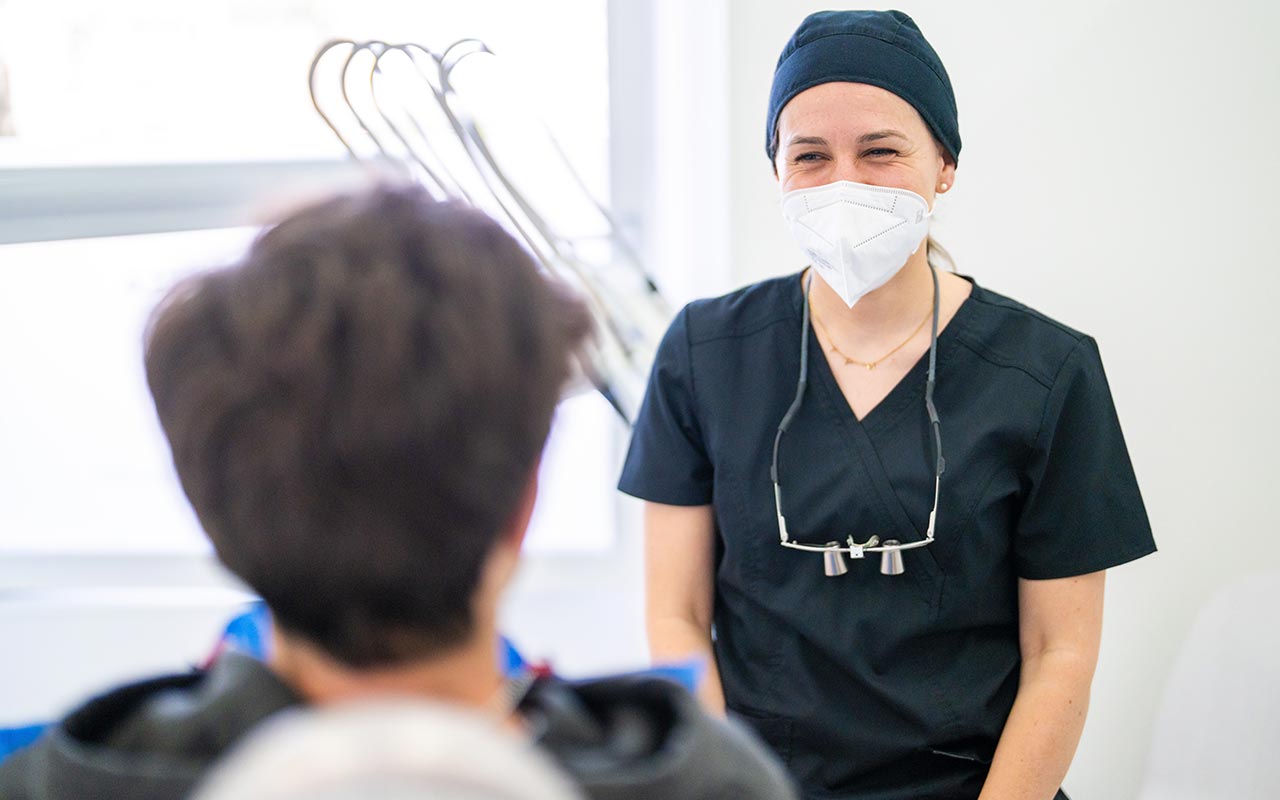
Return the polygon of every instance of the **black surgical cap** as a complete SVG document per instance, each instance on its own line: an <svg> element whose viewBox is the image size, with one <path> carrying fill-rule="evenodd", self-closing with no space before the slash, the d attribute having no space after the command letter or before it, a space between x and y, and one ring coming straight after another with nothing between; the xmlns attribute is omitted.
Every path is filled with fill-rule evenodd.
<svg viewBox="0 0 1280 800"><path fill-rule="evenodd" d="M766 135L766 151L771 161L776 157L778 118L784 106L801 91L827 82L848 82L870 84L892 92L913 106L952 158L957 160L961 146L955 95L943 64L912 19L901 11L821 11L806 17L783 49L776 68L770 96Z"/></svg>

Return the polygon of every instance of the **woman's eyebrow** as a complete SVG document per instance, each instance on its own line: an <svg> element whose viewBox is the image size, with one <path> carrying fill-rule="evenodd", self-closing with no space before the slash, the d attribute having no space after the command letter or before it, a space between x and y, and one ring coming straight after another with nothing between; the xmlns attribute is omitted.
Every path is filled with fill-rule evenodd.
<svg viewBox="0 0 1280 800"><path fill-rule="evenodd" d="M869 132L858 137L857 143L861 145L890 138L898 138L910 141L905 133L891 129L885 129L877 131ZM792 147L798 145L805 145L828 146L826 138L815 136L795 136L788 141L787 147Z"/></svg>
<svg viewBox="0 0 1280 800"><path fill-rule="evenodd" d="M790 147L797 145L809 145L828 146L828 141L821 137L809 136L796 136L790 139L787 146Z"/></svg>
<svg viewBox="0 0 1280 800"><path fill-rule="evenodd" d="M890 129L883 130L866 133L859 137L857 141L860 145L888 138L895 138L907 139L908 137L902 132Z"/></svg>

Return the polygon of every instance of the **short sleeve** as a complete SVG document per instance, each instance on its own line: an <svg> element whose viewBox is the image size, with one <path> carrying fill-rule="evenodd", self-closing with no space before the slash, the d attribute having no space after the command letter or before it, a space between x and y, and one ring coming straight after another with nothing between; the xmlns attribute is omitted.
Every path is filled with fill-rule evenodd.
<svg viewBox="0 0 1280 800"><path fill-rule="evenodd" d="M695 402L688 330L688 306L671 323L659 347L648 383L644 400L633 429L631 441L619 484L620 491L645 500L673 505L706 505L712 502L713 471L700 428Z"/></svg>
<svg viewBox="0 0 1280 800"><path fill-rule="evenodd" d="M1018 521L1014 542L1018 576L1030 579L1050 579L1083 574L1113 567L1156 551L1151 529L1095 342L1086 336L1079 341L1062 366L1051 388L1027 469L1028 491Z"/></svg>

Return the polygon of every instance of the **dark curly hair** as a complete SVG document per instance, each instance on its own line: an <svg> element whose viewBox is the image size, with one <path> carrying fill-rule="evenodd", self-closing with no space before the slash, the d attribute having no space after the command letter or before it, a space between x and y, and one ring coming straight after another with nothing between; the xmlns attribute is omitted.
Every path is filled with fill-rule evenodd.
<svg viewBox="0 0 1280 800"><path fill-rule="evenodd" d="M222 562L266 600L278 624L352 667L384 665L433 656L463 641L472 630L471 605L483 562L514 513L544 444L554 407L571 370L571 356L590 326L583 305L541 273L520 245L494 221L470 207L436 201L419 188L385 186L328 200L298 212L261 234L240 263L193 277L175 287L153 313L145 344L147 380L184 489Z"/></svg>

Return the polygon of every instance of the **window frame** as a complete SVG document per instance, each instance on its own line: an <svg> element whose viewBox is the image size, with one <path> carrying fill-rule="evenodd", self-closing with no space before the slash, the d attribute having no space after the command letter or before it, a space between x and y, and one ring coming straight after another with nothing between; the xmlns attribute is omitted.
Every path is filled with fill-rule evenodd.
<svg viewBox="0 0 1280 800"><path fill-rule="evenodd" d="M0 245L73 239L231 228L253 224L255 215L262 210L261 203L283 184L296 193L318 192L355 185L369 175L366 166L350 160L302 160L298 161L220 162L160 164L0 167Z"/></svg>

